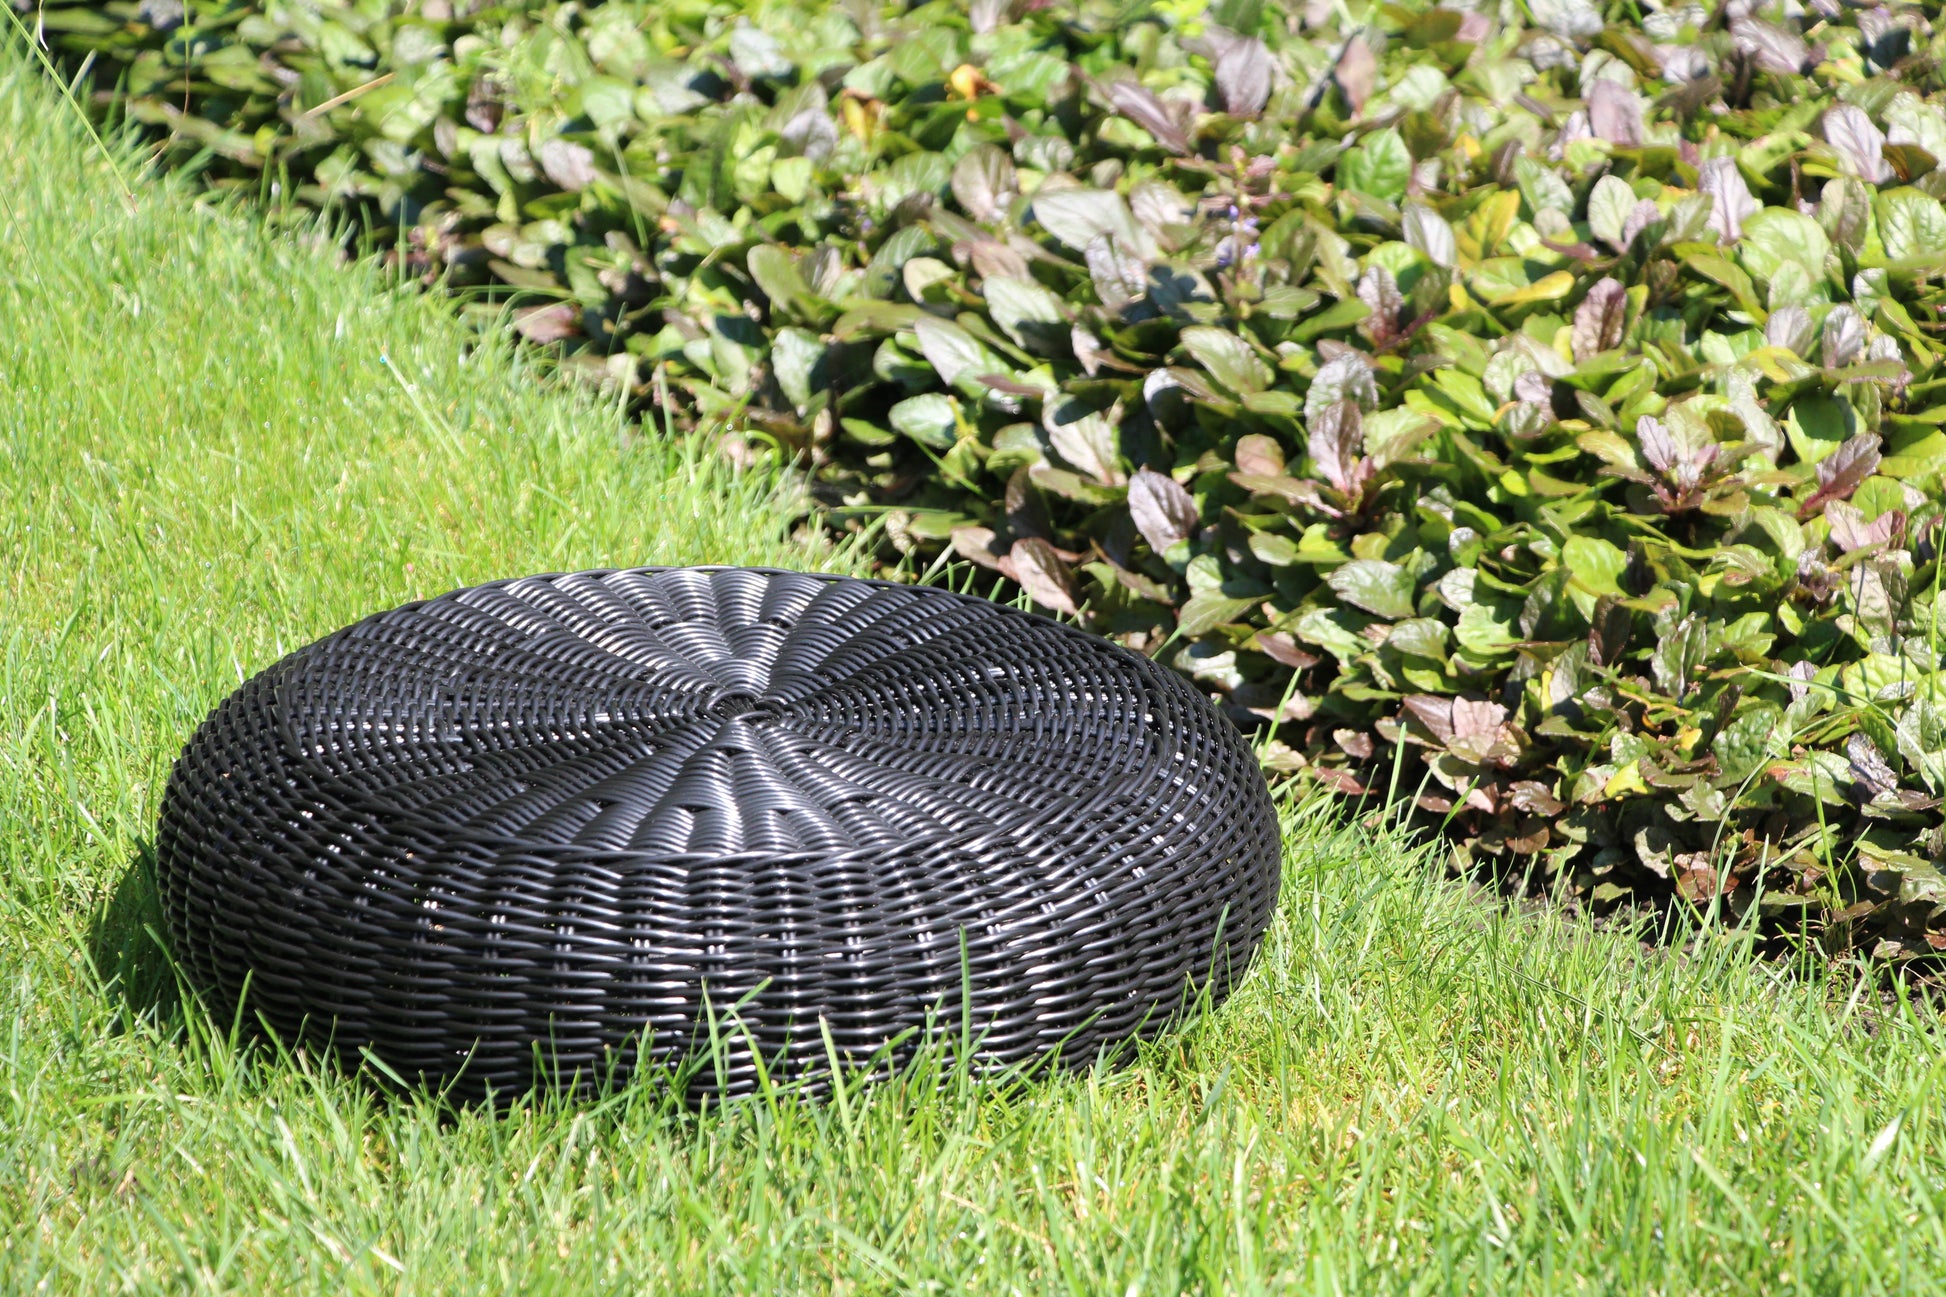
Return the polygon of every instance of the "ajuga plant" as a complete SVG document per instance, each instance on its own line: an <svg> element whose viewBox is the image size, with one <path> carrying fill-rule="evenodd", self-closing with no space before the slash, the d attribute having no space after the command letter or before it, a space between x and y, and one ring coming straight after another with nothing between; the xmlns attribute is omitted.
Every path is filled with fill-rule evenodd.
<svg viewBox="0 0 1946 1297"><path fill-rule="evenodd" d="M1014 580L1036 600L1188 672L1266 735L1270 763L1353 795L1419 807L1469 862L1593 904L1670 898L1891 959L1946 949L1946 711L1939 616L1946 324L1946 47L1938 5L1528 0L949 4L664 0L478 5L459 0L34 1L22 20L213 185L354 215L403 272L461 290L675 428L724 429L798 459L831 526L875 517L913 570L958 559Z"/></svg>

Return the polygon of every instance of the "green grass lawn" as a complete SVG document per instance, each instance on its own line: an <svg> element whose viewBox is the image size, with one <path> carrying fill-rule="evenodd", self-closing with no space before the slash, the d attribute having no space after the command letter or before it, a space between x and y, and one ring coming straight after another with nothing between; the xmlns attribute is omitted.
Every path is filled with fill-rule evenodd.
<svg viewBox="0 0 1946 1297"><path fill-rule="evenodd" d="M494 575L608 563L843 562L786 536L774 480L623 434L616 412L551 391L500 354L467 354L467 333L436 300L399 295L153 183L125 206L106 164L32 69L0 55L0 1105L0 1292L852 1292L1933 1291L1946 1287L1946 1143L1940 1013L1868 990L1852 970L1796 972L1754 959L1734 933L1651 952L1624 934L1482 901L1404 847L1315 807L1290 806L1284 903L1253 973L1230 1006L1119 1071L982 1094L887 1083L814 1105L783 1097L687 1117L646 1087L585 1108L540 1104L452 1118L422 1100L393 1102L299 1064L248 1066L221 1042L184 1042L174 1014L144 1019L98 979L89 951L139 946L140 862L170 759L203 713L250 671L364 612Z"/></svg>

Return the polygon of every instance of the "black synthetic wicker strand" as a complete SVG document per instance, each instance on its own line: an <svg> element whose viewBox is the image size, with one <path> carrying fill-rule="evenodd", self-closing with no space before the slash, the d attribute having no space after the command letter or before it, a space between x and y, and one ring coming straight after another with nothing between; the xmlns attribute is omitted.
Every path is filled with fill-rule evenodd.
<svg viewBox="0 0 1946 1297"><path fill-rule="evenodd" d="M727 1073L698 1081L706 1090L746 1091L756 1080L753 1047L790 1077L825 1066L824 1026L841 1054L858 1062L931 1020L974 1034L982 1067L1032 1061L1059 1045L1063 1062L1087 1063L1108 1045L1161 1028L1193 985L1222 1000L1266 928L1279 884L1278 826L1262 774L1239 733L1184 680L1134 653L1050 620L941 590L761 569L642 569L534 577L471 588L374 616L294 653L242 686L200 726L174 769L158 828L158 884L178 964L221 1014L244 1006L288 1040L308 1040L469 1096L677 1063L708 1041L708 1016L740 1004Z"/></svg>

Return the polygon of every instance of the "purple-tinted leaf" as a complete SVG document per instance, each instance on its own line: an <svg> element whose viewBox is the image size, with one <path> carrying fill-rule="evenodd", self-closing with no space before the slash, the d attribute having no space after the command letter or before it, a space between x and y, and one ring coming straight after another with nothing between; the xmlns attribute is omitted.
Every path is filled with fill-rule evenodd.
<svg viewBox="0 0 1946 1297"><path fill-rule="evenodd" d="M1742 238L1742 222L1759 208L1733 158L1723 157L1705 161L1699 169L1698 189L1713 200L1709 223L1723 244L1733 243Z"/></svg>
<svg viewBox="0 0 1946 1297"><path fill-rule="evenodd" d="M1769 316L1765 326L1766 343L1783 348L1802 358L1807 356L1815 334L1815 325L1808 311L1801 305L1792 304L1778 309Z"/></svg>
<svg viewBox="0 0 1946 1297"><path fill-rule="evenodd" d="M1340 400L1322 410L1308 422L1307 448L1320 473L1338 492L1350 494L1359 483L1360 450L1362 443L1362 415L1358 405L1350 400Z"/></svg>
<svg viewBox="0 0 1946 1297"><path fill-rule="evenodd" d="M1837 580L1824 561L1823 545L1808 546L1798 557L1796 576L1796 588L1816 602L1821 604L1829 600L1837 587Z"/></svg>
<svg viewBox="0 0 1946 1297"><path fill-rule="evenodd" d="M1548 817L1556 816L1566 809L1566 805L1553 795L1546 785L1534 780L1524 780L1513 783L1511 790L1511 802L1518 809L1530 814Z"/></svg>
<svg viewBox="0 0 1946 1297"><path fill-rule="evenodd" d="M1568 43L1586 40L1601 33L1604 25L1600 9L1588 0L1538 0L1527 7L1539 25L1560 39L1553 41L1532 41L1523 52L1540 67L1565 66L1572 68L1579 58Z"/></svg>
<svg viewBox="0 0 1946 1297"><path fill-rule="evenodd" d="M1149 265L1112 235L1102 234L1090 241L1084 255L1099 300L1104 307L1114 311L1142 298L1146 291Z"/></svg>
<svg viewBox="0 0 1946 1297"><path fill-rule="evenodd" d="M1044 497L1034 484L1030 465L1020 465L1008 479L1003 501L1008 528L1014 537L1039 536L1046 539L1052 530Z"/></svg>
<svg viewBox="0 0 1946 1297"><path fill-rule="evenodd" d="M1341 728L1332 730L1333 740L1340 749L1348 755L1358 759L1368 759L1373 755L1375 748L1371 735L1363 731Z"/></svg>
<svg viewBox="0 0 1946 1297"><path fill-rule="evenodd" d="M1391 271L1383 265L1373 265L1358 281L1355 293L1368 308L1371 313L1358 326L1359 330L1376 345L1385 346L1397 337L1405 307L1405 300Z"/></svg>
<svg viewBox="0 0 1946 1297"><path fill-rule="evenodd" d="M1852 437L1816 465L1817 489L1799 506L1798 517L1800 522L1820 512L1829 501L1847 499L1856 488L1876 471L1881 461L1880 440L1876 433L1864 432ZM1816 558L1812 551L1807 550L1800 560L1800 585L1809 585L1803 569L1804 559Z"/></svg>
<svg viewBox="0 0 1946 1297"><path fill-rule="evenodd" d="M1745 16L1731 19L1730 27L1733 40L1738 51L1751 59L1759 69L1770 73L1790 75L1801 72L1809 60L1809 49L1801 37L1765 21Z"/></svg>
<svg viewBox="0 0 1946 1297"><path fill-rule="evenodd" d="M1279 496L1292 505L1315 511L1327 517L1341 517L1343 512L1324 499L1324 487L1310 479L1296 479L1289 476L1261 477L1232 473L1229 479L1258 497Z"/></svg>
<svg viewBox="0 0 1946 1297"><path fill-rule="evenodd" d="M1645 415L1639 418L1637 424L1637 435L1644 457L1653 468L1666 475L1671 474L1681 462L1681 451L1662 420Z"/></svg>
<svg viewBox="0 0 1946 1297"><path fill-rule="evenodd" d="M1637 435L1644 457L1674 490L1657 489L1665 509L1674 512L1693 507L1697 501L1695 494L1721 453L1706 420L1693 412L1691 407L1670 405L1661 419L1643 415L1637 422Z"/></svg>
<svg viewBox="0 0 1946 1297"><path fill-rule="evenodd" d="M1626 218L1621 235L1621 245L1624 250L1632 246L1637 236L1652 224L1662 219L1661 213L1655 202L1645 199L1637 203Z"/></svg>
<svg viewBox="0 0 1946 1297"><path fill-rule="evenodd" d="M1008 278L1027 279L1031 277L1025 257L1013 247L996 239L984 238L971 241L968 253L976 272L984 279Z"/></svg>
<svg viewBox="0 0 1946 1297"><path fill-rule="evenodd" d="M1639 96L1618 82L1602 79L1589 88L1586 99L1589 128L1596 137L1625 148L1639 147L1643 141L1643 103Z"/></svg>
<svg viewBox="0 0 1946 1297"><path fill-rule="evenodd" d="M1855 18L1867 57L1881 70L1888 69L1906 53L1910 46L1912 30L1901 22L1905 15L1889 8L1864 9L1857 13Z"/></svg>
<svg viewBox="0 0 1946 1297"><path fill-rule="evenodd" d="M1166 150L1179 154L1189 152L1189 136L1158 96L1127 74L1123 74L1106 82L1103 88L1114 109L1144 129Z"/></svg>
<svg viewBox="0 0 1946 1297"><path fill-rule="evenodd" d="M1571 334L1572 349L1577 362L1584 362L1595 355L1621 345L1626 316L1626 288L1614 278L1604 278L1591 287L1576 311Z"/></svg>
<svg viewBox="0 0 1946 1297"><path fill-rule="evenodd" d="M1079 611L1078 585L1070 569L1048 541L1035 537L1016 539L1001 568L1022 586L1037 604L1072 616Z"/></svg>
<svg viewBox="0 0 1946 1297"><path fill-rule="evenodd" d="M1512 386L1512 394L1518 400L1546 408L1551 412L1553 385L1549 378L1537 370L1526 370L1516 377Z"/></svg>
<svg viewBox="0 0 1946 1297"><path fill-rule="evenodd" d="M578 335L581 331L582 308L574 302L558 302L545 305L523 308L515 312L513 321L515 329L530 341L543 344L555 342Z"/></svg>
<svg viewBox="0 0 1946 1297"><path fill-rule="evenodd" d="M1868 523L1861 510L1844 500L1832 499L1825 502L1823 512L1828 524L1832 541L1844 554L1888 544L1902 529L1907 518L1902 510L1890 510Z"/></svg>
<svg viewBox="0 0 1946 1297"><path fill-rule="evenodd" d="M1874 796L1895 791L1898 784L1897 776L1870 738L1862 732L1855 732L1846 741L1846 753L1853 776Z"/></svg>
<svg viewBox="0 0 1946 1297"><path fill-rule="evenodd" d="M1875 472L1881 463L1880 438L1876 433L1865 432L1852 437L1816 465L1818 488L1815 497L1821 504L1824 500L1848 498L1858 485Z"/></svg>
<svg viewBox="0 0 1946 1297"><path fill-rule="evenodd" d="M1128 491L1129 508L1137 529L1155 553L1161 554L1174 544L1191 536L1200 521L1200 512L1194 499L1186 489L1167 475L1143 467L1130 480Z"/></svg>
<svg viewBox="0 0 1946 1297"><path fill-rule="evenodd" d="M574 192L584 188L596 178L593 162L594 155L586 146L553 136L542 143L539 150L539 162L548 179L564 191Z"/></svg>
<svg viewBox="0 0 1946 1297"><path fill-rule="evenodd" d="M1823 116L1822 127L1825 138L1838 153L1849 171L1870 183L1882 183L1892 177L1892 170L1883 160L1884 135L1863 110L1853 104L1838 104L1827 110Z"/></svg>
<svg viewBox="0 0 1946 1297"><path fill-rule="evenodd" d="M1402 225L1405 241L1438 267L1453 268L1457 261L1456 239L1450 224L1439 213L1419 202L1407 205L1403 214Z"/></svg>
<svg viewBox="0 0 1946 1297"><path fill-rule="evenodd" d="M498 132L503 117L505 88L495 75L480 77L469 89L465 115L467 123L486 135Z"/></svg>
<svg viewBox="0 0 1946 1297"><path fill-rule="evenodd" d="M1261 39L1252 38L1233 40L1216 58L1214 70L1217 87L1229 115L1246 117L1258 115L1267 102L1273 82L1273 66L1268 49Z"/></svg>
<svg viewBox="0 0 1946 1297"><path fill-rule="evenodd" d="M1291 635L1281 632L1259 631L1254 640L1255 645L1268 656L1279 663L1297 670L1304 670L1317 665L1321 658L1299 647Z"/></svg>
<svg viewBox="0 0 1946 1297"><path fill-rule="evenodd" d="M1282 449L1274 438L1260 434L1251 434L1240 439L1234 454L1235 466L1239 472L1251 475L1270 477L1282 475L1286 470L1286 460Z"/></svg>
<svg viewBox="0 0 1946 1297"><path fill-rule="evenodd" d="M1070 342L1077 360L1090 378L1097 374L1101 366L1102 358L1109 354L1095 334L1078 324L1070 329Z"/></svg>
<svg viewBox="0 0 1946 1297"><path fill-rule="evenodd" d="M779 135L791 151L815 161L828 158L839 137L839 132L828 109L828 103L818 83L812 81L808 89L817 92L812 102L795 114L780 128Z"/></svg>
<svg viewBox="0 0 1946 1297"><path fill-rule="evenodd" d="M1484 737L1496 735L1509 714L1503 705L1489 701L1458 698L1452 702L1452 716L1453 736L1457 739Z"/></svg>
<svg viewBox="0 0 1946 1297"><path fill-rule="evenodd" d="M1557 162L1562 159L1567 146L1580 140L1595 138L1590 126L1588 114L1585 110L1577 109L1569 114L1562 123L1555 140L1548 150L1550 159Z"/></svg>
<svg viewBox="0 0 1946 1297"><path fill-rule="evenodd" d="M1655 53L1661 65L1663 79L1675 85L1697 81L1709 75L1712 68L1711 60L1705 51L1694 46L1670 45L1655 45Z"/></svg>
<svg viewBox="0 0 1946 1297"><path fill-rule="evenodd" d="M1849 304L1840 304L1832 309L1825 319L1822 332L1821 363L1828 368L1838 368L1850 365L1862 354L1866 341L1866 324L1856 309Z"/></svg>
<svg viewBox="0 0 1946 1297"><path fill-rule="evenodd" d="M1453 700L1429 695L1412 695L1404 698L1404 705L1410 715L1424 727L1436 744L1443 747L1450 743L1454 737Z"/></svg>
<svg viewBox="0 0 1946 1297"><path fill-rule="evenodd" d="M969 12L969 21L974 33L984 34L992 31L1011 18L1015 0L972 0Z"/></svg>
<svg viewBox="0 0 1946 1297"><path fill-rule="evenodd" d="M995 533L989 528L974 526L955 528L950 535L952 547L957 554L983 567L993 570L999 570L1001 556L993 547Z"/></svg>
<svg viewBox="0 0 1946 1297"><path fill-rule="evenodd" d="M1017 191L1016 166L1008 154L992 144L979 144L963 155L953 169L951 180L952 192L963 210L976 221L988 222L1001 215Z"/></svg>
<svg viewBox="0 0 1946 1297"><path fill-rule="evenodd" d="M1374 408L1378 401L1377 385L1370 361L1361 353L1347 349L1321 366L1305 397L1305 419L1315 421L1330 407L1344 400L1353 400L1362 411Z"/></svg>
<svg viewBox="0 0 1946 1297"><path fill-rule="evenodd" d="M1630 612L1611 595L1601 595L1589 619L1590 625L1587 641L1589 661L1597 667L1618 664L1627 651L1633 623Z"/></svg>
<svg viewBox="0 0 1946 1297"><path fill-rule="evenodd" d="M1361 36L1353 36L1346 44L1333 75L1355 115L1359 114L1375 88L1377 71L1377 61L1370 47Z"/></svg>
<svg viewBox="0 0 1946 1297"><path fill-rule="evenodd" d="M1865 356L1868 363L1895 363L1901 365L1905 365L1905 357L1896 338L1886 334L1882 334L1872 339Z"/></svg>
<svg viewBox="0 0 1946 1297"><path fill-rule="evenodd" d="M1870 364L1897 366L1897 372L1889 381L1895 392L1901 390L1912 378L1897 339L1889 335L1882 334L1872 340L1865 354L1865 361Z"/></svg>

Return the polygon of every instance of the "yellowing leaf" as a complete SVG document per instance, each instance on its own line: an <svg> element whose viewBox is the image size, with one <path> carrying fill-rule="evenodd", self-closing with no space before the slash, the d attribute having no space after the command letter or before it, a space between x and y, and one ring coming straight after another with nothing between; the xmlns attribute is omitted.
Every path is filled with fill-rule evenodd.
<svg viewBox="0 0 1946 1297"><path fill-rule="evenodd" d="M1603 798L1608 799L1629 795L1648 795L1650 791L1640 772L1637 761L1630 761L1615 772L1606 782L1603 788Z"/></svg>
<svg viewBox="0 0 1946 1297"><path fill-rule="evenodd" d="M1559 300L1568 296L1574 286L1574 275L1565 271L1555 271L1524 288L1500 295L1491 299L1491 304L1497 306L1521 305L1536 302Z"/></svg>
<svg viewBox="0 0 1946 1297"><path fill-rule="evenodd" d="M1483 201L1456 230L1456 241L1464 265L1497 255L1518 217L1521 198L1517 190L1504 190Z"/></svg>

